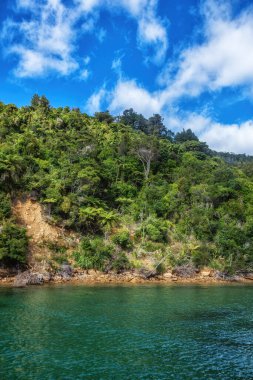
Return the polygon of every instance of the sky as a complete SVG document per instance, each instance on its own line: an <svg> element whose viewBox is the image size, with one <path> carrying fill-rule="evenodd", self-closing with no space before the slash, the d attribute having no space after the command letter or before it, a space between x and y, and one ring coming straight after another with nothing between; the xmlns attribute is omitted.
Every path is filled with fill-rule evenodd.
<svg viewBox="0 0 253 380"><path fill-rule="evenodd" d="M165 126L175 132L190 128L214 150L228 152L253 154L253 0L55 0L0 0L0 101L20 106L29 104L33 93L45 94L53 107L63 106L78 107L92 116L94 112L108 110L114 115L119 115L126 109L131 108L149 118L156 112L163 116Z"/></svg>

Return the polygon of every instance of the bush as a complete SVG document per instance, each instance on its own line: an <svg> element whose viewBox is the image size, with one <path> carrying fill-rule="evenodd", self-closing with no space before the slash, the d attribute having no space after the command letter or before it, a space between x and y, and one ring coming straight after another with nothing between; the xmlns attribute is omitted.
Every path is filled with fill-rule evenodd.
<svg viewBox="0 0 253 380"><path fill-rule="evenodd" d="M1 226L0 235L0 260L3 260L4 262L11 263L13 262L24 263L26 262L28 246L28 239L26 235L26 230L23 228L21 228L14 224L10 222L6 222Z"/></svg>
<svg viewBox="0 0 253 380"><path fill-rule="evenodd" d="M166 246L164 243L155 242L149 241L145 241L141 246L141 247L144 251L148 253L158 251L164 251Z"/></svg>
<svg viewBox="0 0 253 380"><path fill-rule="evenodd" d="M11 204L10 197L4 193L2 192L0 192L0 220L2 220L11 216Z"/></svg>
<svg viewBox="0 0 253 380"><path fill-rule="evenodd" d="M165 220L159 219L155 217L150 217L145 221L144 221L139 231L138 230L136 234L138 238L142 235L148 239L154 242L167 242L168 238L167 234L168 232L168 224Z"/></svg>
<svg viewBox="0 0 253 380"><path fill-rule="evenodd" d="M128 249L132 248L132 242L130 238L130 234L128 230L123 230L119 232L112 236L112 241L123 249Z"/></svg>
<svg viewBox="0 0 253 380"><path fill-rule="evenodd" d="M63 264L66 262L68 262L67 251L67 247L53 242L47 242L46 244L52 253L52 259L58 264Z"/></svg>
<svg viewBox="0 0 253 380"><path fill-rule="evenodd" d="M210 262L213 258L215 253L214 250L213 246L207 244L203 244L201 245L196 248L198 249L192 250L191 255L192 261L196 266L197 267L201 267L209 265Z"/></svg>
<svg viewBox="0 0 253 380"><path fill-rule="evenodd" d="M131 266L127 257L124 252L123 254L122 252L117 255L117 256L113 258L111 269L117 272L118 273L123 272L121 271L127 270L131 268Z"/></svg>
<svg viewBox="0 0 253 380"><path fill-rule="evenodd" d="M110 263L114 249L111 245L106 245L102 239L98 237L92 238L86 237L80 242L79 250L74 253L74 258L76 262L77 266L83 269L92 269L104 271L106 270L106 268Z"/></svg>

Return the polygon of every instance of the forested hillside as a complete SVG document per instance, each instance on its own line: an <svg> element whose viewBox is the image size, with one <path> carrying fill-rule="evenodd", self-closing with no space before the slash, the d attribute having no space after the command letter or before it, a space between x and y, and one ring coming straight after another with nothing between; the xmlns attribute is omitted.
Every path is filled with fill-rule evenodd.
<svg viewBox="0 0 253 380"><path fill-rule="evenodd" d="M191 130L183 130L175 135L164 126L161 116L157 115L147 119L130 109L115 119L107 112L97 112L93 118L77 109L51 107L46 97L35 95L30 106L18 108L14 105L0 103L0 225L0 261L7 266L17 262L26 264L28 244L25 229L18 225L11 211L11 206L15 200L25 196L37 200L43 205L45 218L52 224L77 232L82 237L71 257L67 257L63 246L51 247L58 256L58 262L69 261L82 268L119 271L124 269L141 267L143 258L152 258L155 264L165 257L160 269L188 264L198 267L208 266L218 270L230 272L253 269L253 161L251 157L215 154L204 142L200 142Z"/></svg>

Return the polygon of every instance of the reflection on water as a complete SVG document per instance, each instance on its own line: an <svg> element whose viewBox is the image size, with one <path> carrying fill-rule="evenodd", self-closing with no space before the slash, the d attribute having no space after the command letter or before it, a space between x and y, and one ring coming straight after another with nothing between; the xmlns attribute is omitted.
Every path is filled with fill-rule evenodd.
<svg viewBox="0 0 253 380"><path fill-rule="evenodd" d="M161 286L128 286L103 287L65 286L21 289L0 288L0 380L22 379L26 380L49 379L119 379L140 380L144 379L209 380L220 379L224 380L253 379L253 305L252 301L253 287L247 286Z"/></svg>

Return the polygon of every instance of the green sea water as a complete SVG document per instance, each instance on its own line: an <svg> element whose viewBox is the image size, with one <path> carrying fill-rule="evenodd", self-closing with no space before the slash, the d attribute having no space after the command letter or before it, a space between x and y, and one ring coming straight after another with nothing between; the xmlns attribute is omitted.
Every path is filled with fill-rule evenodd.
<svg viewBox="0 0 253 380"><path fill-rule="evenodd" d="M144 379L207 380L222 380L253 379L253 286L185 286L181 285L165 286L78 286L61 285L48 287L31 287L26 289L0 288L0 380L31 379L39 380L54 379L99 379L140 380Z"/></svg>

